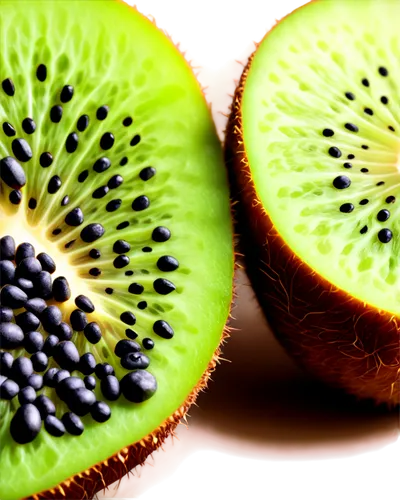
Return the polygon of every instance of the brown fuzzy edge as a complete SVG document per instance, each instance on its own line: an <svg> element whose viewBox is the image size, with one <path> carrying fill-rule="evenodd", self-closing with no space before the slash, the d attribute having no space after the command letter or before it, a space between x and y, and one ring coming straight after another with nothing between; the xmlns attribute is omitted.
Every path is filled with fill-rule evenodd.
<svg viewBox="0 0 400 500"><path fill-rule="evenodd" d="M196 401L200 393L206 390L216 367L221 361L226 361L221 356L223 346L230 336L230 332L236 329L229 326L237 295L235 287L235 272L241 267L238 263L238 253L234 251L234 265L232 299L227 322L222 333L219 345L200 380L181 406L156 429L141 440L129 446L125 447L107 459L63 481L59 485L28 497L22 500L40 500L44 499L61 500L90 500L100 491L105 489L114 482L119 481L139 465L145 465L145 461L150 457L153 452L160 448L169 436L174 434L176 428L183 418L186 422L187 414L190 408ZM179 52L197 80L201 92L206 99L205 88L199 83L197 69L186 59L185 54L173 40L170 34L165 30L158 27L154 18L139 11L135 5L131 7L122 0L115 0L125 6L132 8L151 23L166 36ZM231 214L234 227L235 225L235 215L234 204L231 200ZM238 239L238 235L233 234L234 241ZM207 104L211 115L211 103Z"/></svg>

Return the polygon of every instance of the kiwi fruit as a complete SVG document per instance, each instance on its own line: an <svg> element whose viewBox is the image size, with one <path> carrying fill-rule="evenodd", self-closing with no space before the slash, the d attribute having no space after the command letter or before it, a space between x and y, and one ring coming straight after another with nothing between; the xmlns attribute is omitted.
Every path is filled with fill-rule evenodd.
<svg viewBox="0 0 400 500"><path fill-rule="evenodd" d="M400 14L399 2L317 0L302 7L279 22L264 38L251 56L236 89L227 131L226 156L238 209L237 214L248 271L260 302L278 338L299 363L320 379L358 397L393 406L400 402L400 351L399 347L400 279L399 265L400 229L397 221L400 200L398 147L400 131L400 111L398 96L400 41L397 24Z"/></svg>
<svg viewBox="0 0 400 500"><path fill-rule="evenodd" d="M146 459L172 431L206 383L216 363L230 310L234 261L229 189L222 151L206 101L190 67L173 44L152 22L121 1L5 1L0 4L0 179L0 316L0 499L7 500L22 498L87 499Z"/></svg>

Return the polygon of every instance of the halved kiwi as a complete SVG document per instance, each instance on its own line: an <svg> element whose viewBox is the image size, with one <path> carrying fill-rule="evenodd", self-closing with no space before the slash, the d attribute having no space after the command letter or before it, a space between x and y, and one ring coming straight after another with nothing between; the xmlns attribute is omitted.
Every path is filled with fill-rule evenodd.
<svg viewBox="0 0 400 500"><path fill-rule="evenodd" d="M0 496L2 500L22 498L88 498L141 462L168 436L203 387L216 362L232 299L233 253L229 192L220 144L205 99L189 65L167 37L137 11L118 1L42 1L2 1L0 7L0 190L1 281L0 370Z"/></svg>
<svg viewBox="0 0 400 500"><path fill-rule="evenodd" d="M339 1L313 1L282 20L261 42L248 62L236 91L228 128L226 155L232 174L241 219L249 273L268 318L282 342L301 364L325 381L345 389L358 397L393 404L400 402L400 339L399 334L400 292L399 159L400 107L398 97L400 41L397 22L400 15L400 6L397 2Z"/></svg>

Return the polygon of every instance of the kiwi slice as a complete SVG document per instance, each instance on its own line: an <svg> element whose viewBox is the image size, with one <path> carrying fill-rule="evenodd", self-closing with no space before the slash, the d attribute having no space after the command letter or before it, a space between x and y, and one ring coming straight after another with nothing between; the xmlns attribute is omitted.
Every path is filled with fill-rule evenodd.
<svg viewBox="0 0 400 500"><path fill-rule="evenodd" d="M398 102L400 41L397 24L400 13L398 2L344 1L312 1L284 19L263 39L250 59L237 88L228 129L226 156L233 173L236 196L240 201L242 224L249 271L261 302L279 337L299 362L325 381L344 388L357 396L394 404L400 401L399 381L400 367L399 334L400 291L399 162L400 107Z"/></svg>
<svg viewBox="0 0 400 500"><path fill-rule="evenodd" d="M0 170L1 301L0 350L0 497L4 500L23 498L88 498L141 462L161 444L187 410L215 365L229 312L232 294L233 252L229 192L220 144L203 93L191 70L173 43L148 20L122 2L106 1L65 2L61 1L2 1L0 7Z"/></svg>

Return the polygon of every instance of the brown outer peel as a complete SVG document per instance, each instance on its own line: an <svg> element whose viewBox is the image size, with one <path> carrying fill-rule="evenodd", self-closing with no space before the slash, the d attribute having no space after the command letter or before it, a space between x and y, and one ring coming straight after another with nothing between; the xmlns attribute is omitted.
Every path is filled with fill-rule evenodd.
<svg viewBox="0 0 400 500"><path fill-rule="evenodd" d="M236 295L235 285L233 281L232 292L232 298L227 323L222 332L220 342L210 362L198 383L182 405L155 430L140 441L125 447L109 458L65 480L53 488L27 497L22 500L59 500L63 499L72 500L91 500L96 493L122 478L136 467L144 463L146 459L168 439L175 434L178 428L185 420L188 410L195 402L200 392L206 390L212 374L218 364L224 359L221 357L223 345L229 337L232 329L228 325L234 306ZM131 3L127 0L115 0L127 4L137 10L160 30L174 45L183 57L195 76L206 100L206 92L210 85L210 77L212 70L198 62L175 36L163 26L159 24L157 18L151 14L144 14L138 5ZM234 269L238 269L237 256L235 252L234 259ZM230 207L233 215L233 206Z"/></svg>
<svg viewBox="0 0 400 500"><path fill-rule="evenodd" d="M236 218L247 265L247 271L260 303L278 339L298 363L318 378L333 386L342 388L359 398L371 399L378 403L385 403L392 407L400 403L400 338L399 317L363 302L332 284L310 267L289 248L274 225L257 194L246 153L243 134L241 103L246 81L256 50L250 57L236 89L226 131L225 156L231 182L232 196L235 201Z"/></svg>

